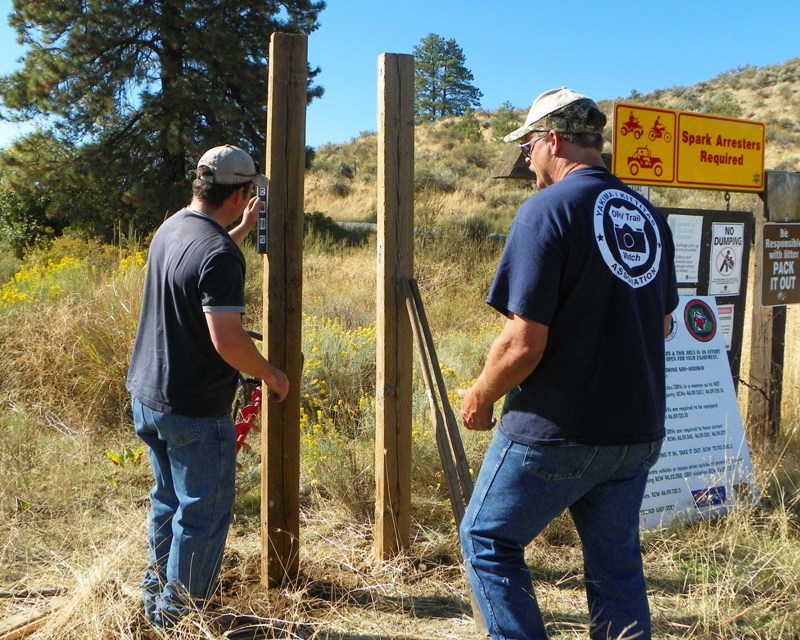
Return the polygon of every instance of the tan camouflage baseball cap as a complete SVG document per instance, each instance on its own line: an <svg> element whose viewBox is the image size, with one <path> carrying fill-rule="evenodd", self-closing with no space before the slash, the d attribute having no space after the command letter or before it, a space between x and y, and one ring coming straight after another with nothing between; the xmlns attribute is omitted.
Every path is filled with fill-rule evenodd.
<svg viewBox="0 0 800 640"><path fill-rule="evenodd" d="M252 182L261 188L266 188L268 183L267 177L257 172L254 162L249 154L241 148L231 145L225 145L210 149L199 159L197 177L205 182L231 185ZM199 173L200 167L208 167L212 173Z"/></svg>
<svg viewBox="0 0 800 640"><path fill-rule="evenodd" d="M586 96L575 92L565 87L550 90L539 95L533 103L523 126L504 136L504 142L512 142L520 139L532 131L548 131L553 130L564 133L590 133L601 134L606 120L602 117L602 125L600 121L587 122L587 114L591 108L597 109L596 103Z"/></svg>

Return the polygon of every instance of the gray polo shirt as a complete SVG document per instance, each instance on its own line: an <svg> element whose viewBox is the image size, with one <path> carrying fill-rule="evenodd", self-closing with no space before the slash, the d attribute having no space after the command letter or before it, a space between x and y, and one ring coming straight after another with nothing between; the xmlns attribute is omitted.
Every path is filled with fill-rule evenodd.
<svg viewBox="0 0 800 640"><path fill-rule="evenodd" d="M159 411L194 417L222 416L229 413L236 385L236 371L219 356L211 341L205 318L207 312L245 312L244 289L245 261L241 251L223 227L206 215L184 208L172 216L158 229L150 246L141 314L127 379L127 390L146 406Z"/></svg>

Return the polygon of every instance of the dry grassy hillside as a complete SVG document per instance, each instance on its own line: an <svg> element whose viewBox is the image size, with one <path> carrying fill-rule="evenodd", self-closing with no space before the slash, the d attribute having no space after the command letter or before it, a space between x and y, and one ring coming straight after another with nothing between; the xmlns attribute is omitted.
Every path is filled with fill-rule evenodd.
<svg viewBox="0 0 800 640"><path fill-rule="evenodd" d="M474 114L480 128L480 140L474 140L459 130L462 118L450 118L416 127L415 159L418 219L450 217L457 219L483 218L501 230L531 186L518 181L492 179L493 171L510 146L496 141L495 121L498 113L481 111ZM800 61L799 57L780 65L760 68L748 66L724 73L713 79L688 87L674 87L643 94L634 91L628 96L605 99L595 96L610 119L615 100L758 121L766 123L766 169L785 171L800 171ZM367 132L349 143L323 145L316 150L316 156L306 178L306 210L321 212L337 220L373 221L376 213L376 134ZM682 206L682 200L697 197L689 190L668 190L676 193L661 194L667 206ZM520 122L524 120L527 106L518 113Z"/></svg>

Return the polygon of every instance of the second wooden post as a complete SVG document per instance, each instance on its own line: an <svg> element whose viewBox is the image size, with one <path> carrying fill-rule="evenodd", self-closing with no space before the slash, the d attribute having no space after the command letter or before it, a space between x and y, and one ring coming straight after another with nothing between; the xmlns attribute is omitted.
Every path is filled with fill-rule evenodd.
<svg viewBox="0 0 800 640"><path fill-rule="evenodd" d="M410 493L413 339L402 286L403 279L413 277L414 157L414 68L412 55L384 54L379 57L378 116L378 135L377 304L376 454L375 555L382 560L408 546L410 534Z"/></svg>

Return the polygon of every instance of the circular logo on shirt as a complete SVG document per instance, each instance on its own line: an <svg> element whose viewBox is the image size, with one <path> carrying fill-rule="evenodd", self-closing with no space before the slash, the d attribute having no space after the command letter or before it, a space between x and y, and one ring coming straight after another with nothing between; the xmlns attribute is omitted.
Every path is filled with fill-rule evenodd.
<svg viewBox="0 0 800 640"><path fill-rule="evenodd" d="M598 195L594 209L594 227L596 243L607 266L614 275L635 289L646 285L656 278L659 269L662 245L659 229L652 214L644 204L632 194L616 189L608 189Z"/></svg>
<svg viewBox="0 0 800 640"><path fill-rule="evenodd" d="M664 341L670 341L676 337L678 330L678 324L675 312L670 314L670 324L669 331Z"/></svg>

